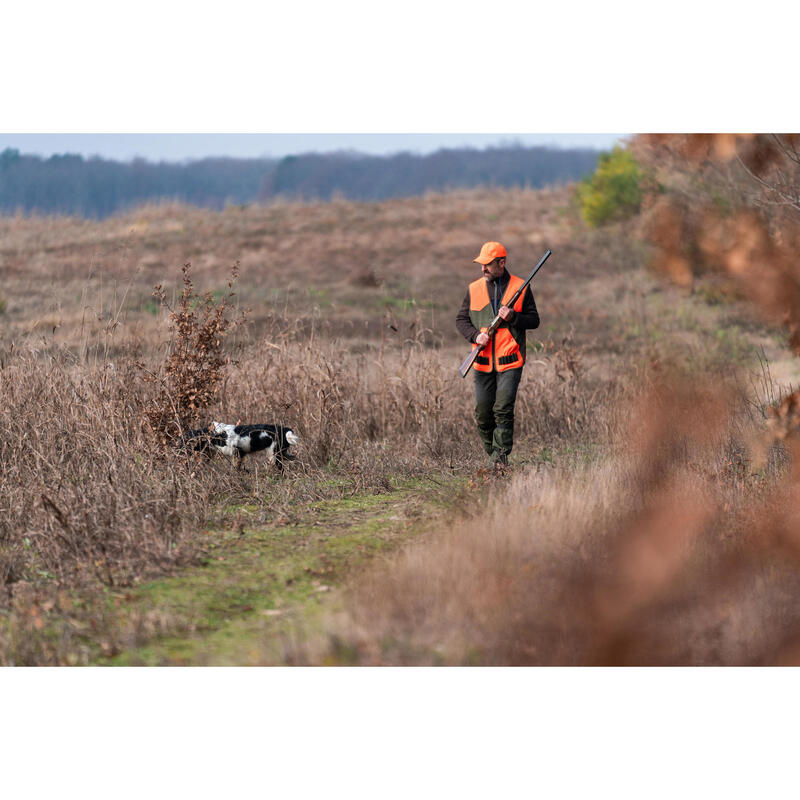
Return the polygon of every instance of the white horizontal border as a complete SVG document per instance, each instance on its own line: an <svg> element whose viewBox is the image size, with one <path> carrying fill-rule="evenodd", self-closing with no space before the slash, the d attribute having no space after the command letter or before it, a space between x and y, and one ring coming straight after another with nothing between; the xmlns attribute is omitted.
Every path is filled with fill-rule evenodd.
<svg viewBox="0 0 800 800"><path fill-rule="evenodd" d="M756 130L797 130L798 116L795 98L797 6L765 0L751 7L679 0L666 4L573 2L527 5L505 0L454 3L414 0L392 5L356 0L338 2L260 3L236 0L223 4L144 0L110 9L107 3L79 0L69 4L31 0L4 8L0 68L3 79L0 132L486 132L564 132Z"/></svg>
<svg viewBox="0 0 800 800"><path fill-rule="evenodd" d="M240 797L244 796L313 797L346 794L351 797L514 797L518 796L639 798L784 796L795 783L796 743L793 734L799 709L795 669L575 669L481 668L65 669L5 669L0 676L4 700L4 723L0 731L5 787L27 794L35 785L37 796L128 797Z"/></svg>

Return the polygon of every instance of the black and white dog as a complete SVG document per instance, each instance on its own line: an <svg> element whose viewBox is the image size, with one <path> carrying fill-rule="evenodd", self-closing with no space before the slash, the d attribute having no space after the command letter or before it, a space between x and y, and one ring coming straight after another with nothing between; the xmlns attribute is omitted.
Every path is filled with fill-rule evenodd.
<svg viewBox="0 0 800 800"><path fill-rule="evenodd" d="M270 424L242 425L226 424L213 421L208 428L189 431L184 438L184 443L190 446L194 451L210 454L215 451L236 459L241 468L241 460L245 455L261 451L266 451L269 461L282 471L285 460L292 460L296 457L289 450L291 446L299 444L299 437L288 427Z"/></svg>

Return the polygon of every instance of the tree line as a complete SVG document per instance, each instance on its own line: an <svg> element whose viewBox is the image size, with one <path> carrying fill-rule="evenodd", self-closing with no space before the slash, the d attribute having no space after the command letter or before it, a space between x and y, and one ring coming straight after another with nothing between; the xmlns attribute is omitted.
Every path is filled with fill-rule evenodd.
<svg viewBox="0 0 800 800"><path fill-rule="evenodd" d="M263 178L276 163L258 159L213 158L182 164L162 162L157 163L139 159L129 162L118 162L97 157L85 158L75 154L55 155L48 158L20 154L18 150L7 149L0 153L0 213L30 212L77 215L94 218L102 218L119 211L156 199L174 199L203 207L220 208L227 202L248 203L258 196Z"/></svg>
<svg viewBox="0 0 800 800"><path fill-rule="evenodd" d="M422 194L427 191L482 186L511 187L539 187L578 180L594 170L599 153L590 149L564 149L508 145L482 149L445 149L426 155L403 153L385 156L370 156L353 152L311 153L275 159L208 158L184 163L152 162L141 159L124 162L72 154L54 155L48 158L24 154L10 148L0 152L0 214L26 213L65 214L99 218L151 201L174 200L217 210L228 204L246 204L280 198L308 200L327 200L336 195L355 200L374 200Z"/></svg>

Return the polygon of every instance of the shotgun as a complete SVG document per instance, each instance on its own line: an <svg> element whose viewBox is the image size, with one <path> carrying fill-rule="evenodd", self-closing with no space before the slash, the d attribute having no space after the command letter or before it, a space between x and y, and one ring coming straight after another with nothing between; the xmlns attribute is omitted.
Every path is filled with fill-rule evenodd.
<svg viewBox="0 0 800 800"><path fill-rule="evenodd" d="M505 305L510 308L516 303L530 283L533 278L551 254L552 250L548 249L521 287L517 290ZM488 346L480 347L474 344L471 353L465 358L458 371L464 379L468 374L481 350ZM493 336L496 331L504 320L497 314L489 327L485 332L490 338L490 343Z"/></svg>

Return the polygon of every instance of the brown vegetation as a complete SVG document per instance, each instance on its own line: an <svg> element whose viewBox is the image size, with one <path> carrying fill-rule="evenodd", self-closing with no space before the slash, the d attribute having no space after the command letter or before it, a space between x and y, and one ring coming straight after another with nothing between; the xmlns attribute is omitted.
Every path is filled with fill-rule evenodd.
<svg viewBox="0 0 800 800"><path fill-rule="evenodd" d="M232 318L228 316L230 301L236 294L231 290L238 276L238 262L233 267L227 293L217 302L209 290L201 297L195 292L190 273L191 264L187 263L182 267L183 287L176 308L171 308L162 285L155 286L153 294L170 313L170 351L163 367L163 374L148 372L144 366L139 366L146 374L145 380L152 380L158 384L158 394L144 413L154 432L160 436L164 444L177 441L190 427L197 425L202 413L218 401L218 392L231 358L224 353L223 343L231 328L243 322L244 312Z"/></svg>
<svg viewBox="0 0 800 800"><path fill-rule="evenodd" d="M470 517L354 584L343 611L331 620L331 638L320 649L296 653L297 661L331 658L363 664L628 665L777 664L792 658L792 634L800 620L797 610L797 541L790 522L794 517L794 474L785 469L785 452L773 449L765 469L752 473L744 441L753 424L747 403L728 386L677 389L654 385L630 420L620 419L616 444L602 458L587 464L575 461L559 470L531 470L515 475L507 488L479 501Z"/></svg>
<svg viewBox="0 0 800 800"><path fill-rule="evenodd" d="M408 553L354 586L322 652L356 663L607 664L776 664L797 662L798 631L797 444L797 392L776 403L771 378L765 371L760 393L729 374L711 383L683 369L668 368L649 388L640 384L635 407L614 420L608 449L597 463L552 475L530 472L518 476L507 491L491 496L484 510L475 502L474 519ZM736 156L744 171L763 174L782 156L796 170L795 138L713 137L655 137L638 142L639 153L655 144L689 160L681 172L673 160L666 171L680 187L670 199L657 198L642 224L655 250L653 263L684 288L693 286L692 264L698 251L706 265L718 265L739 282L738 289L773 324L786 323L795 345L798 276L793 255L800 226L786 186L797 187L799 181L778 170L768 181L759 177L758 195L781 196L780 208L748 204L740 176L736 176L743 206L726 221L697 209L704 203L692 166L709 157L708 171ZM321 658L311 650L296 658ZM788 449L775 448L775 441L787 442Z"/></svg>
<svg viewBox="0 0 800 800"><path fill-rule="evenodd" d="M776 388L767 371L758 392L734 368L750 366L756 344L774 361L784 354L773 329L757 322L745 303L727 295L723 306L660 284L642 269L649 246L635 238L643 220L592 232L583 227L571 209L569 191L466 191L381 203L279 204L213 213L174 206L150 207L100 223L60 218L0 218L0 274L8 307L0 320L0 497L0 584L5 590L6 625L0 628L0 662L61 663L70 626L58 642L35 639L47 608L77 620L62 592L83 586L123 586L206 558L199 531L224 519L225 506L250 503L262 520L314 499L385 490L398 476L473 475L483 463L472 426L472 387L456 374L466 346L455 335L453 317L474 270L471 260L483 239L503 240L520 273L550 246L555 255L534 288L544 325L529 337L529 360L519 392L514 474L508 483L475 478L469 515L353 583L328 636L293 644L286 656L290 662L439 663L774 663L790 657L795 591L792 521L795 472L789 467L796 406L773 412L773 439L762 438ZM147 420L166 405L182 425L221 420L289 423L302 437L300 457L281 480L255 458L250 470L238 474L225 460L190 456L161 441ZM206 350L170 345L170 318L151 298L153 285L171 286L181 264L192 261L192 284L163 289L159 296L174 309L178 345L199 332ZM223 300L250 308L247 323L228 328ZM778 244L770 231L746 253L770 261ZM222 274L237 259L241 264L235 298ZM760 465L747 446L759 436L764 456ZM149 631L169 621L138 621ZM693 269L695 251L678 255ZM685 224L676 213L671 236Z"/></svg>

